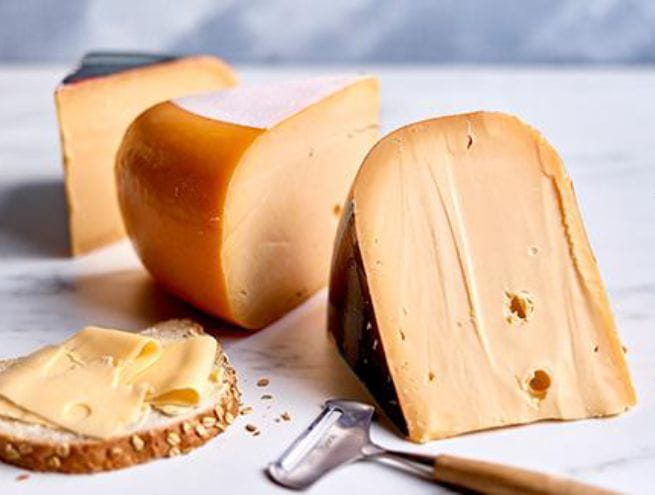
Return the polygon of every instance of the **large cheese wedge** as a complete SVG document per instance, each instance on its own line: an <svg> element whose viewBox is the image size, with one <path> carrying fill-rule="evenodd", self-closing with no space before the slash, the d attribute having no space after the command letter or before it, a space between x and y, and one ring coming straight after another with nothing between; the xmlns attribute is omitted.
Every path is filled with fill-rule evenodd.
<svg viewBox="0 0 655 495"><path fill-rule="evenodd" d="M55 94L62 146L72 253L77 256L122 238L124 231L117 202L113 172L116 152L127 127L141 112L154 104L174 97L223 88L235 84L235 77L231 69L219 59L208 56L199 56L180 58L130 54L95 53L85 56L78 70L65 78Z"/></svg>
<svg viewBox="0 0 655 495"><path fill-rule="evenodd" d="M127 231L146 268L165 287L203 310L250 329L261 328L293 308L327 282L332 246L341 208L361 160L378 137L378 84L370 77L331 77L300 82L250 86L184 98L160 104L145 112L130 126L119 152L116 169L119 198Z"/></svg>
<svg viewBox="0 0 655 495"><path fill-rule="evenodd" d="M635 403L635 395L601 278L584 229L571 182L556 151L533 129L509 115L482 112L434 119L409 125L383 138L368 155L356 179L337 235L329 295L329 331L342 355L396 425L414 441L423 442L477 430L549 419L573 419L619 414Z"/></svg>

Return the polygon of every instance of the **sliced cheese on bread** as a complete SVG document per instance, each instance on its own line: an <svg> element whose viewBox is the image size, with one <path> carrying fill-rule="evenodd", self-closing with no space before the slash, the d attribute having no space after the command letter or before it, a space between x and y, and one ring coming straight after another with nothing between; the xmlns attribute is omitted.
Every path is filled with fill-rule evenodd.
<svg viewBox="0 0 655 495"><path fill-rule="evenodd" d="M571 182L558 155L539 133L512 116L482 112L434 119L410 125L385 136L368 155L354 183L336 242L329 298L329 330L343 356L390 417L411 440L423 442L477 430L549 419L574 419L619 414L635 403L635 394L603 283L586 235Z"/></svg>
<svg viewBox="0 0 655 495"><path fill-rule="evenodd" d="M77 364L69 359L63 346L59 347L48 347L18 361L10 368L0 374L0 395L20 407L46 420L50 423L79 434L103 438L108 438L123 431L142 416L147 387L124 384L119 381L119 368L109 359L96 359Z"/></svg>
<svg viewBox="0 0 655 495"><path fill-rule="evenodd" d="M59 346L51 346L30 356L16 360L0 362L0 397L6 400L0 402L0 459L30 469L69 472L90 472L120 468L160 457L178 455L202 444L225 429L238 414L239 398L235 374L216 340L203 334L201 327L188 320L169 320L137 334L132 334L124 342L141 340L161 346L163 358L168 349L184 349L172 352L173 357L200 357L201 367L187 367L173 359L171 366L180 366L184 380L161 380L166 386L160 389L165 393L179 392L184 398L190 389L194 400L151 403L145 393L156 389L155 380L135 379L134 383L125 383L120 375L120 366L105 356L88 361L76 356L71 360L67 344L78 341L78 350L93 348L88 342L100 342L97 337L87 341L76 336ZM18 391L16 376L45 379L47 388L37 387L33 383L23 392ZM54 364L57 372L54 376L48 376L47 367ZM72 374L62 364L61 357L71 363ZM166 374L152 373L150 377L169 376L174 373L169 369ZM204 380L196 379L200 374L187 371L201 368ZM144 394L135 398L123 396L127 392ZM17 402L9 402L5 394L11 395ZM111 432L106 425L121 426ZM103 382L109 377L114 381L109 384ZM36 421L32 409L39 411ZM116 349L126 349L124 345L116 345ZM42 416L49 419L39 421Z"/></svg>
<svg viewBox="0 0 655 495"><path fill-rule="evenodd" d="M378 136L378 84L371 77L329 77L314 80L238 88L177 99L153 107L138 117L128 130L119 151L116 170L118 195L127 231L146 268L165 287L201 309L246 328L258 329L277 319L327 283L333 239L342 205L361 161Z"/></svg>

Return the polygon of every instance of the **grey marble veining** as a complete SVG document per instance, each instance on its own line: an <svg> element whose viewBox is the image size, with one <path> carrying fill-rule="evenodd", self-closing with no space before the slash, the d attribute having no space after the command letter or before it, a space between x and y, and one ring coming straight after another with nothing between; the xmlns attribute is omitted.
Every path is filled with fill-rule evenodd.
<svg viewBox="0 0 655 495"><path fill-rule="evenodd" d="M0 494L60 492L70 494L158 493L163 494L228 492L237 493L286 493L270 484L261 471L316 414L323 400L334 397L368 397L336 355L325 335L325 291L264 331L249 335L202 314L160 289L144 272L128 243L123 242L76 260L67 258L66 217L56 125L51 92L65 68L0 68L0 355L17 356L46 343L59 341L88 323L136 329L169 317L194 317L222 339L239 372L246 400L256 411L236 424L223 437L191 455L115 473L73 479L54 475L34 475L24 483L14 481L20 471L0 464ZM389 428L377 425L372 433L379 442L392 447L429 453L448 452L574 475L582 479L632 493L650 493L655 469L655 247L655 143L652 118L655 113L655 70L564 69L388 68L364 67L366 71L381 75L384 131L430 116L485 108L515 113L542 131L561 153L575 184L587 229L608 289L639 397L639 406L617 418L562 423L550 422L473 434L420 446L404 442ZM360 493L374 490L380 494L440 492L430 485L371 463L350 466L322 481L311 493ZM243 81L286 79L328 72L353 72L353 68L289 68L276 70L241 67ZM245 422L257 424L263 433L254 439L243 430ZM256 380L264 375L270 379L269 387L256 387ZM292 422L274 422L284 410L290 413ZM271 400L261 400L262 394L272 394Z"/></svg>

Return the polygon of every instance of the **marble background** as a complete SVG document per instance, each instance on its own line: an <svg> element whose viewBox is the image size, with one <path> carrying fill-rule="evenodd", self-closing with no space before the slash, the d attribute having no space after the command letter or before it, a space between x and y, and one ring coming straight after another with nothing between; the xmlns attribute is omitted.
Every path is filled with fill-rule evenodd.
<svg viewBox="0 0 655 495"><path fill-rule="evenodd" d="M87 50L96 48L178 52L208 52L218 54L233 62L270 63L326 62L479 63L655 63L655 3L651 0L367 0L187 0L180 2L161 0L75 0L59 1L37 0L0 0L0 61L73 61Z"/></svg>

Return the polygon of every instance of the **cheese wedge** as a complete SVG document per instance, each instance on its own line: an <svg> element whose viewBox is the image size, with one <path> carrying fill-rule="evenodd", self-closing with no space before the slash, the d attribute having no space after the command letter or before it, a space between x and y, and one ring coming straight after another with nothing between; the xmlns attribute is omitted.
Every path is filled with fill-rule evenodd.
<svg viewBox="0 0 655 495"><path fill-rule="evenodd" d="M156 106L141 115L129 128L118 155L116 168L119 199L128 233L147 270L165 287L203 310L250 329L261 328L302 302L327 282L333 240L342 206L359 165L378 135L378 84L370 77L333 77L306 81L239 88L174 100Z"/></svg>
<svg viewBox="0 0 655 495"><path fill-rule="evenodd" d="M573 419L619 414L634 404L636 399L609 304L582 222L570 180L557 153L536 131L509 115L482 112L434 119L409 125L383 138L366 158L355 181L337 236L329 294L329 330L341 354L394 422L412 441L423 442L472 431L548 419Z"/></svg>
<svg viewBox="0 0 655 495"><path fill-rule="evenodd" d="M80 255L122 238L124 231L117 203L113 171L116 151L130 122L146 109L156 103L178 96L228 87L236 83L234 73L225 63L213 57L199 56L180 58L127 54L95 53L85 56L78 70L64 79L63 83L56 89L55 97L60 128L69 216L72 254Z"/></svg>

